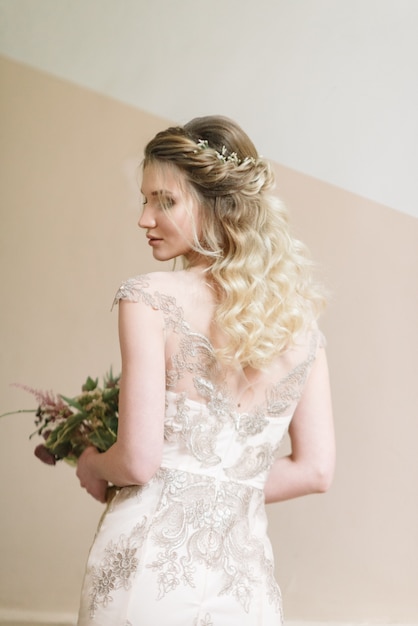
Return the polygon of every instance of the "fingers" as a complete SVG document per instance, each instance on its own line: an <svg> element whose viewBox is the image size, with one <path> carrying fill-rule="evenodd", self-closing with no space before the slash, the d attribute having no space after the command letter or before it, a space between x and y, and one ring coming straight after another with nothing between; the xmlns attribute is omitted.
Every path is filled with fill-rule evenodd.
<svg viewBox="0 0 418 626"><path fill-rule="evenodd" d="M85 489L95 499L102 503L106 503L106 492L108 485L107 481L96 477L89 463L89 457L99 453L94 447L89 447L83 452L78 461L76 471L76 476L78 477L81 487Z"/></svg>
<svg viewBox="0 0 418 626"><path fill-rule="evenodd" d="M92 496L95 499L102 503L106 503L106 495L108 484L104 481L94 481L84 484L80 482L81 486L86 490L88 494Z"/></svg>

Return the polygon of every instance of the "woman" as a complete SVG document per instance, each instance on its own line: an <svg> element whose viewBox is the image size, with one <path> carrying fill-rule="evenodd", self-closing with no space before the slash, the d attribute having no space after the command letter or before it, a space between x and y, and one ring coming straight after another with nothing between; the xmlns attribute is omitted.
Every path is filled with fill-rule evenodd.
<svg viewBox="0 0 418 626"><path fill-rule="evenodd" d="M83 488L104 503L109 482L120 487L101 521L90 555L82 595L79 626L276 626L282 622L281 595L274 577L272 549L266 533L265 504L329 489L334 465L334 439L326 357L316 321L323 299L310 278L310 267L301 244L290 236L285 211L271 195L273 172L241 128L226 117L210 116L158 133L145 149L142 186L143 210L138 225L145 230L154 258L162 261L183 258L183 270L146 274L124 282L117 294L122 362L118 441L103 454L89 447L79 459L77 473ZM280 458L276 452L288 428L292 446L291 454Z"/></svg>

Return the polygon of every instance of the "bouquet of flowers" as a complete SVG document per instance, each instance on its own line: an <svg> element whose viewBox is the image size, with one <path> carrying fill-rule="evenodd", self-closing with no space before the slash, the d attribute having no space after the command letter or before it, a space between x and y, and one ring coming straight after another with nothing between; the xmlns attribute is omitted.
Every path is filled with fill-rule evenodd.
<svg viewBox="0 0 418 626"><path fill-rule="evenodd" d="M114 377L111 370L104 378L102 388L97 379L88 378L82 386L82 393L72 398L50 392L39 391L28 387L18 385L34 395L38 403L38 408L31 410L22 410L11 413L30 412L35 413L35 422L36 430L29 436L40 435L45 442L37 445L34 452L37 457L46 464L54 465L60 459L74 465L85 448L92 445L102 452L106 451L116 440L118 424L118 410L119 382L120 376Z"/></svg>

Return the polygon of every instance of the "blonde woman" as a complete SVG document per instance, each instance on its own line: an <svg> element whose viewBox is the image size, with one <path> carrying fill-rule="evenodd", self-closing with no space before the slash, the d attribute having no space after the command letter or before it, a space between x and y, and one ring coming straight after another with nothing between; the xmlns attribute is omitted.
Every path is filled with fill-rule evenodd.
<svg viewBox="0 0 418 626"><path fill-rule="evenodd" d="M82 487L103 503L109 482L120 488L106 510L90 552L82 595L78 626L276 626L282 623L281 593L275 579L272 549L267 534L265 504L327 490L332 480L335 454L328 372L324 346L315 322L324 300L311 278L311 269L302 245L290 235L285 210L271 194L274 179L268 163L258 155L253 143L237 124L224 117L210 116L158 133L145 149L142 180L143 208L139 223L156 260L183 259L182 269L143 275L125 281L117 293L122 364L118 440L105 454L89 447L80 458L77 471ZM289 429L291 454L279 456L278 446Z"/></svg>

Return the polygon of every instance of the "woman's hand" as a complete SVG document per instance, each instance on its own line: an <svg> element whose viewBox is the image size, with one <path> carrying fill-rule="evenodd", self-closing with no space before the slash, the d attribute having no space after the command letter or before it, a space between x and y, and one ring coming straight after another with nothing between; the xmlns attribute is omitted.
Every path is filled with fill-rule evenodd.
<svg viewBox="0 0 418 626"><path fill-rule="evenodd" d="M79 479L81 486L86 489L89 494L102 503L106 503L106 492L108 485L107 481L97 477L94 470L94 458L101 453L94 447L90 446L85 449L78 460L76 474Z"/></svg>

